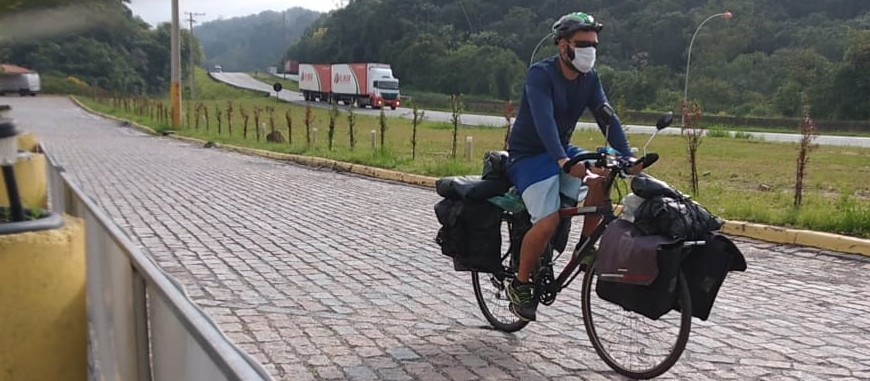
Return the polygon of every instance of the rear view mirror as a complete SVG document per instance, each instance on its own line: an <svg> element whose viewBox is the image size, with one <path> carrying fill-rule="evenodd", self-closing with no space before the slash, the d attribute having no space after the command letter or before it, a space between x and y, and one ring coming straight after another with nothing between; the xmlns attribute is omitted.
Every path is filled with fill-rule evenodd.
<svg viewBox="0 0 870 381"><path fill-rule="evenodd" d="M644 146L643 149L645 157L647 154L647 147L652 140L659 132L668 127L674 122L674 112L668 112L659 117L656 124L656 130Z"/></svg>
<svg viewBox="0 0 870 381"><path fill-rule="evenodd" d="M669 112L667 113L662 115L658 120L656 124L656 129L658 130L662 130L668 127L673 123L674 119L674 114L673 112Z"/></svg>

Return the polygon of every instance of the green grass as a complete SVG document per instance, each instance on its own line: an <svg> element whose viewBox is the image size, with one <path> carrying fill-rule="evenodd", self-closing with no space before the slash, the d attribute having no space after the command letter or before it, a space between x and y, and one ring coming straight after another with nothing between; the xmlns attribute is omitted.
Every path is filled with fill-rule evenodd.
<svg viewBox="0 0 870 381"><path fill-rule="evenodd" d="M729 219L831 232L870 239L870 149L822 146L812 151L804 185L804 206L797 211L792 206L797 150L796 145L773 143L740 138L707 136L699 149L700 194L694 197L716 214ZM370 130L380 131L377 118L357 115L357 146L352 151L349 145L347 114L342 113L337 120L333 151L327 149L328 114L325 110L313 109L314 122L312 127L317 129L317 143L310 147L305 143L304 108L283 103L279 104L251 96L234 98L233 134L229 134L226 119L219 134L214 114L216 106L225 109L228 104L227 100L203 102L212 114L208 131L202 119L199 129L186 127L177 134L222 143L296 154L315 156L430 176L479 174L482 167L481 159L486 151L502 149L505 130L497 128L462 128L459 135L458 159L451 159L452 125L427 122L419 127L416 161L411 159L411 126L409 120L388 118L387 149L372 148ZM685 191L689 190L689 167L685 140L681 136L661 135L650 145L650 150L661 154L661 160L648 172ZM260 120L266 129L257 143L253 130L253 115L249 124L250 133L247 139L242 138L242 121L239 108L274 107L275 126L286 138L287 130L284 113L289 110L293 119L293 143L274 144L266 143L263 137L269 131L269 115L264 113ZM87 99L87 104L98 110L163 129L147 116L136 116ZM575 133L573 143L580 147L594 148L603 144L603 138L596 132L581 130ZM464 157L466 136L474 137L474 156L469 160ZM636 145L643 144L649 136L633 135L629 138Z"/></svg>

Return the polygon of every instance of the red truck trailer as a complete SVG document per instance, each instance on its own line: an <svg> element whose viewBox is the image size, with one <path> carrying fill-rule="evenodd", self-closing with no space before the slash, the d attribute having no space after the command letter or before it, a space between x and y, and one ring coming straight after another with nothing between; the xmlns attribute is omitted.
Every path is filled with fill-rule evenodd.
<svg viewBox="0 0 870 381"><path fill-rule="evenodd" d="M294 60L287 60L289 61L285 61L284 69L283 73L286 74L298 74L299 72L299 62Z"/></svg>
<svg viewBox="0 0 870 381"><path fill-rule="evenodd" d="M303 98L307 101L324 101L329 102L332 98L332 74L331 65L325 64L299 64L299 88L303 95Z"/></svg>

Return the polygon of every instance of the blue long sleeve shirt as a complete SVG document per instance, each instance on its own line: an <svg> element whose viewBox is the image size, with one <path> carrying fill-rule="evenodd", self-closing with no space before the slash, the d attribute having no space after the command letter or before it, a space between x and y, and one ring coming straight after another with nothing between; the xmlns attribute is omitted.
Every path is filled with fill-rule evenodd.
<svg viewBox="0 0 870 381"><path fill-rule="evenodd" d="M592 110L608 102L596 70L580 75L574 80L569 80L564 77L559 66L558 56L538 62L528 72L520 107L509 138L509 150L512 160L547 153L556 161L568 157L566 151L578 121L582 114L587 108ZM609 144L625 156L631 156L630 148L618 117L614 116L610 125Z"/></svg>

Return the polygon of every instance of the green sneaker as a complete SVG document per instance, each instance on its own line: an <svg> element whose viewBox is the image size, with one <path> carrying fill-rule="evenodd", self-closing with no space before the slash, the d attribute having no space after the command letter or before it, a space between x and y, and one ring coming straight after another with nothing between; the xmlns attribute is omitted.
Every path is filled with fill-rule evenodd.
<svg viewBox="0 0 870 381"><path fill-rule="evenodd" d="M533 294L534 286L532 283L524 284L515 280L508 285L507 292L508 297L511 303L510 308L511 312L520 318L526 321L536 321L536 311L537 303L535 303Z"/></svg>
<svg viewBox="0 0 870 381"><path fill-rule="evenodd" d="M581 265L581 271L584 271L589 268L593 264L597 257L598 252L597 248L594 247L587 250L586 254L581 254L580 267Z"/></svg>
<svg viewBox="0 0 870 381"><path fill-rule="evenodd" d="M586 253L581 253L580 266L580 270L584 271L590 267L597 258L598 250L594 245L592 247L587 249ZM582 236L580 240L575 247L575 251L581 247L585 242L588 238Z"/></svg>

